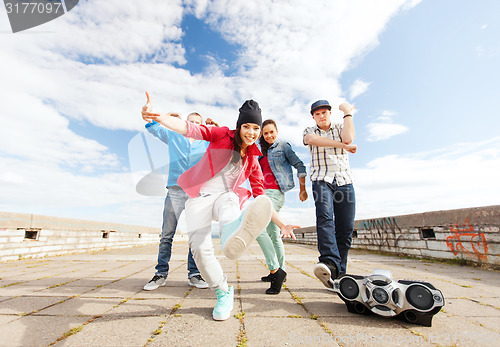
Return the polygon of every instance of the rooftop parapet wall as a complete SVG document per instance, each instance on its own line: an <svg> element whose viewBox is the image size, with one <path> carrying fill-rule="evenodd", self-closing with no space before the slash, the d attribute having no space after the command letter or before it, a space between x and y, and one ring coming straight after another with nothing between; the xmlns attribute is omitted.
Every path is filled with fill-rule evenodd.
<svg viewBox="0 0 500 347"><path fill-rule="evenodd" d="M93 251L109 248L118 248L157 243L161 232L160 228L155 228L123 224L54 217L30 214L0 212L0 261L13 260L23 258L34 258L78 252Z"/></svg>
<svg viewBox="0 0 500 347"><path fill-rule="evenodd" d="M430 258L465 260L480 264L500 265L500 205L482 207L429 212L415 214L360 220L356 220L352 243L353 248ZM297 230L297 243L317 244L315 227L310 227Z"/></svg>
<svg viewBox="0 0 500 347"><path fill-rule="evenodd" d="M376 229L381 224L391 223L391 221L397 221L397 227L406 229L416 227L430 227L435 226L448 227L452 226L458 228L462 226L468 218L468 223L478 227L500 226L500 205L489 206L449 210L435 211L429 212L388 217L383 218L359 220L355 221L355 229Z"/></svg>

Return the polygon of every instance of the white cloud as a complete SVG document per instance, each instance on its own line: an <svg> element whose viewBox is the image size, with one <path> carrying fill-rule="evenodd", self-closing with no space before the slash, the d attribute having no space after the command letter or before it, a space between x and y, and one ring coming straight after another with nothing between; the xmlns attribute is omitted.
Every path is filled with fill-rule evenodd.
<svg viewBox="0 0 500 347"><path fill-rule="evenodd" d="M97 141L82 137L69 128L69 120L82 120L107 129L142 129L143 122L138 112L145 101L144 90L151 91L154 108L161 110L175 110L185 114L195 110L230 126L234 125L238 107L247 98L258 99L266 116L276 119L284 137L301 146L302 128L313 124L307 109L312 101L325 97L337 104L343 94L338 77L378 44L378 37L391 17L416 5L416 1L394 0L381 3L367 0L351 1L319 1L312 11L311 4L297 0L286 3L264 1L189 1L191 11L230 41L242 46L235 76L223 76L224 69L215 62L202 74L192 74L181 67L189 57L182 44L183 33L180 26L185 10L182 1L151 1L146 4L114 0L104 1L91 0L81 3L65 16L22 33L2 36L0 94L5 101L0 104L0 162L4 170L0 178L0 188L3 198L0 209L71 216L83 218L84 211L90 211L88 218L106 217L111 221L137 219L137 223L146 224L155 218L161 218L161 202L151 213L150 202L137 195L129 184L129 174L124 171L116 155ZM10 32L7 16L0 16L0 31ZM134 205L134 215L127 214ZM362 91L360 86L351 96Z"/></svg>
<svg viewBox="0 0 500 347"><path fill-rule="evenodd" d="M394 111L386 110L381 113L381 116L378 116L375 121L367 124L366 127L369 133L367 139L367 141L373 142L386 140L392 137L406 132L409 130L406 126L399 124L393 123Z"/></svg>
<svg viewBox="0 0 500 347"><path fill-rule="evenodd" d="M409 130L407 127L399 124L395 124L388 122L381 122L377 123L369 123L367 126L369 133L367 140L371 142L386 140L392 137L403 133Z"/></svg>
<svg viewBox="0 0 500 347"><path fill-rule="evenodd" d="M476 46L475 50L478 57L482 58L485 57L490 57L488 58L494 57L500 54L500 48L498 47L486 47L486 48L480 45L478 46Z"/></svg>
<svg viewBox="0 0 500 347"><path fill-rule="evenodd" d="M389 110L385 110L381 112L381 115L387 117L391 117L397 114L393 111Z"/></svg>
<svg viewBox="0 0 500 347"><path fill-rule="evenodd" d="M0 211L6 211L52 215L62 217L70 217L133 224L156 226L161 226L162 204L162 197L145 197L137 194L130 173L125 171L113 173L112 172L96 175L89 175L82 172L74 173L68 171L56 164L45 161L43 157L36 160L26 160L0 155L0 166L2 170L0 177L0 185L2 193L2 198L0 202Z"/></svg>
<svg viewBox="0 0 500 347"><path fill-rule="evenodd" d="M80 4L68 14L22 35L8 37L1 55L6 74L5 85L18 87L16 91L52 102L59 112L70 118L85 119L98 126L114 129L136 129L142 124L137 112L144 101L143 91L149 89L155 97L155 105L188 113L194 108L202 112L209 112L225 124L233 124L236 111L245 98L254 98L279 122L290 122L290 115L305 115L294 119L300 129L310 124L307 110L310 103L316 99L326 97L336 102L343 93L337 79L357 59L378 44L377 38L390 18L415 3L411 1L397 0L375 4L371 1L336 2L323 0L315 6L318 10L313 12L310 5L297 0L290 4L262 1L251 3L244 1L189 1L190 9L183 10L181 1L154 1L146 5L112 1L90 1ZM184 11L192 11L218 31L230 42L235 42L242 46L238 63L240 70L235 76L228 77L223 75L224 68L214 64L202 75L192 75L187 71L174 65L186 62L187 54L182 46L182 33L180 25ZM145 63L146 59L152 59L162 64ZM352 27L349 35L341 28ZM2 22L0 28L5 28L9 24Z"/></svg>
<svg viewBox="0 0 500 347"><path fill-rule="evenodd" d="M498 204L500 193L497 176L500 169L500 136L480 143L466 143L430 152L405 155L390 155L374 159L363 168L352 169L356 179L357 219L423 212L435 210L472 207Z"/></svg>
<svg viewBox="0 0 500 347"><path fill-rule="evenodd" d="M29 160L60 164L81 168L91 166L98 166L102 169L115 169L119 167L119 162L115 154L109 152L107 148L98 142L80 136L68 129L68 120L56 112L53 107L44 103L39 99L23 94L4 92L4 96L10 102L0 103L0 118L2 126L0 130L0 144L1 152L8 155Z"/></svg>
<svg viewBox="0 0 500 347"><path fill-rule="evenodd" d="M285 206L279 213L280 217L289 225L297 225L301 227L307 227L316 225L315 208L311 207L311 203L306 206L302 207L291 207Z"/></svg>
<svg viewBox="0 0 500 347"><path fill-rule="evenodd" d="M476 48L476 52L478 57L483 57L485 55L485 51L484 47L480 46L477 46Z"/></svg>
<svg viewBox="0 0 500 347"><path fill-rule="evenodd" d="M387 2L357 1L346 2L336 1L317 1L312 9L310 4L302 1L272 2L262 0L250 2L217 0L212 2L207 6L205 1L190 1L197 10L196 14L201 19L208 22L214 30L221 32L226 40L241 45L242 49L238 64L240 73L230 83L233 88L234 108L243 100L251 97L259 101L278 123L293 122L302 129L312 123L307 113L310 103L320 98L330 99L332 103L340 103L342 91L338 81L339 76L365 54L378 44L378 36L392 16L417 4L415 1L391 1ZM344 29L347 25L350 29L347 36Z"/></svg>
<svg viewBox="0 0 500 347"><path fill-rule="evenodd" d="M366 82L359 79L357 79L351 86L349 89L349 96L350 100L352 100L358 96L364 94L368 89L371 83L370 82Z"/></svg>
<svg viewBox="0 0 500 347"><path fill-rule="evenodd" d="M100 1L96 0L90 0L85 3L81 3L59 21L51 23L58 34L58 40L45 42L48 50L55 50L72 59L98 60L108 63L118 63L143 61L147 58L162 63L185 63L184 50L181 43L182 31L180 27L183 13L182 0L158 1L151 1L146 4L139 2L125 2L117 0Z"/></svg>

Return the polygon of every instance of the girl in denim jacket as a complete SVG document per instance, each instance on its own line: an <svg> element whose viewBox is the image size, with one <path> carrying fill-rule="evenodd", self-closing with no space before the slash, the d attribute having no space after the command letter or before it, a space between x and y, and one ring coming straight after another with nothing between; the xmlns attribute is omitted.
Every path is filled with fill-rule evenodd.
<svg viewBox="0 0 500 347"><path fill-rule="evenodd" d="M289 143L285 141L277 139L278 132L276 124L271 118L262 122L262 133L259 142L263 156L259 158L259 162L263 171L265 194L271 199L274 209L278 212L284 204L285 198L284 193L294 188L294 184L292 166L296 169L299 180L300 188L299 197L301 201L307 200L308 196L305 187L306 168L304 164L295 153ZM271 221L266 228L257 238L258 243L263 251L270 274L261 278L264 282L273 282L274 277L280 277L286 280L286 272L284 276L283 275L285 268L284 245L280 236L280 231L276 224Z"/></svg>

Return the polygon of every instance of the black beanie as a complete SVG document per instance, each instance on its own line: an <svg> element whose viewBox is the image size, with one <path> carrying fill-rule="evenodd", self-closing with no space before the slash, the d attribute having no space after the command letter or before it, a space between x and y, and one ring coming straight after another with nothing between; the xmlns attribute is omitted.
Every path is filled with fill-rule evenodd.
<svg viewBox="0 0 500 347"><path fill-rule="evenodd" d="M237 123L237 127L239 127L243 124L248 123L252 123L256 124L260 126L262 125L262 119L261 110L257 102L253 100L246 100L239 110L239 117Z"/></svg>

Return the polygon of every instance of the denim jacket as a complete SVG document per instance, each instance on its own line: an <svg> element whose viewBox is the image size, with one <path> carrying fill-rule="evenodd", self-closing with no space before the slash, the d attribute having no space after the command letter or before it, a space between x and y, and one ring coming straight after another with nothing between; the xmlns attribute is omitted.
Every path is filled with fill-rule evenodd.
<svg viewBox="0 0 500 347"><path fill-rule="evenodd" d="M276 140L269 148L267 152L269 164L273 173L282 192L286 192L294 188L294 184L292 166L294 166L297 171L297 175L299 178L307 175L305 166L293 150L291 146L288 142L280 140Z"/></svg>

